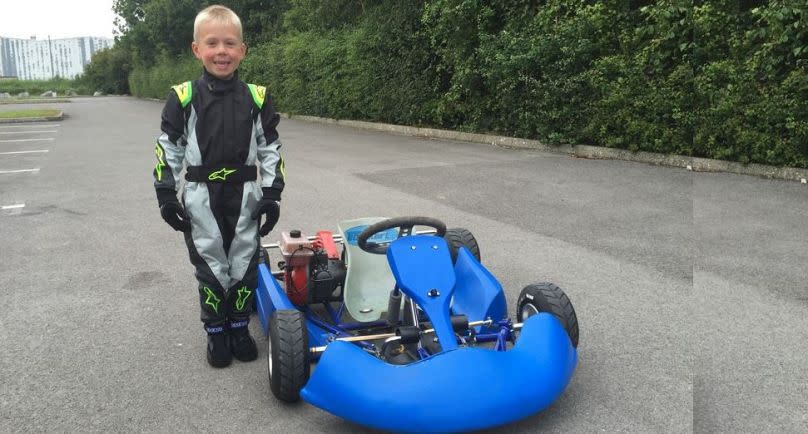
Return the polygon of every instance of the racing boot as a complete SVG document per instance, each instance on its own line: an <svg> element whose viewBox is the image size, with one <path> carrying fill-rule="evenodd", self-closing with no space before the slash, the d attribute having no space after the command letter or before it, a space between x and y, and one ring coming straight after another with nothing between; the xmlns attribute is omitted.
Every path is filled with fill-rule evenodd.
<svg viewBox="0 0 808 434"><path fill-rule="evenodd" d="M245 362L256 360L257 356L257 350L255 341L250 335L248 326L249 320L245 320L230 322L229 339L230 350L233 357L240 361Z"/></svg>
<svg viewBox="0 0 808 434"><path fill-rule="evenodd" d="M217 368L222 368L231 364L232 360L232 356L229 345L228 333L226 333L224 326L206 326L205 328L208 334L207 347L207 360L210 365Z"/></svg>

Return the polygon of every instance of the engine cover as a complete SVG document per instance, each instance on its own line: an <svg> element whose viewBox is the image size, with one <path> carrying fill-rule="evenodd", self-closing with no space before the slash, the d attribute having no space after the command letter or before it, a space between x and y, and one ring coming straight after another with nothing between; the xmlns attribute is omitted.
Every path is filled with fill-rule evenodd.
<svg viewBox="0 0 808 434"><path fill-rule="evenodd" d="M323 251L316 251L311 264L311 274L309 280L308 302L312 303L332 301L340 301L342 298L343 288L347 271L345 265L341 260L328 258L328 255Z"/></svg>

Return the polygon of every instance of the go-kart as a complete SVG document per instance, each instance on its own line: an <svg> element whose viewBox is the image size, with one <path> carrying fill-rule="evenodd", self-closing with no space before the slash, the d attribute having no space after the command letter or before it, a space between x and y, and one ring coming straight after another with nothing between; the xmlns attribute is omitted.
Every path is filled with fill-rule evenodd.
<svg viewBox="0 0 808 434"><path fill-rule="evenodd" d="M255 307L268 339L268 371L271 393L279 400L293 402L301 399L352 422L382 430L428 432L465 431L503 425L543 410L561 395L571 378L577 362L578 326L575 312L567 296L558 286L548 283L527 285L517 300L515 322L508 318L504 291L494 276L481 264L477 241L467 229L446 229L444 222L428 217L368 218L340 222L338 235L326 230L307 237L298 230L281 233L280 243L263 245ZM273 272L270 250L279 249L283 258Z"/></svg>

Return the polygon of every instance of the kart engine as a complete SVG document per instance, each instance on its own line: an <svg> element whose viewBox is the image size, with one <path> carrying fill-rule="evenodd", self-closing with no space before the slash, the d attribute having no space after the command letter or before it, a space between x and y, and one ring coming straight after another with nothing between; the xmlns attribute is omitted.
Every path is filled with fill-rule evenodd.
<svg viewBox="0 0 808 434"><path fill-rule="evenodd" d="M319 231L311 241L298 230L281 233L280 250L285 262L284 271L284 278L287 296L294 305L298 306L321 302L338 301L342 299L346 270L345 264L340 258L332 232L328 231Z"/></svg>

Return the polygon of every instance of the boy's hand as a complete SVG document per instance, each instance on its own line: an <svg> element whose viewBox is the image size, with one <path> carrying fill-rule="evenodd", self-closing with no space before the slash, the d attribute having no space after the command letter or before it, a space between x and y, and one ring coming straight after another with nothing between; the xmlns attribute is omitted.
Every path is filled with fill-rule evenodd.
<svg viewBox="0 0 808 434"><path fill-rule="evenodd" d="M280 214L280 206L278 201L265 197L258 202L257 207L251 216L253 220L259 219L262 214L266 214L266 219L263 225L260 226L259 233L262 236L266 236L275 226L278 221Z"/></svg>
<svg viewBox="0 0 808 434"><path fill-rule="evenodd" d="M176 194L173 190L161 189L156 189L158 204L162 218L173 228L178 231L186 232L191 229L190 219L182 206L178 200Z"/></svg>
<svg viewBox="0 0 808 434"><path fill-rule="evenodd" d="M175 200L176 201L168 201L160 206L160 212L163 219L174 229L181 232L188 232L191 228L191 224L188 216L179 201Z"/></svg>

